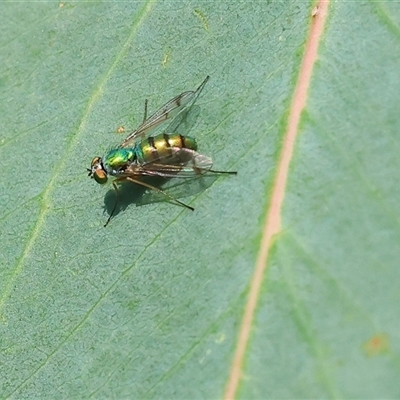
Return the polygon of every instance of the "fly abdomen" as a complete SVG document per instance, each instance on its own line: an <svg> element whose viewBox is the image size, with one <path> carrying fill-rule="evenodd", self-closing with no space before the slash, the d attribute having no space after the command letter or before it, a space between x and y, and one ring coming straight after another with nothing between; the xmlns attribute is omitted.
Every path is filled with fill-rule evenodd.
<svg viewBox="0 0 400 400"><path fill-rule="evenodd" d="M166 134L162 135L165 141L168 145L170 147L181 148L185 148L196 151L197 149L197 144L194 138L192 138L188 136L184 136L177 133L173 134Z"/></svg>
<svg viewBox="0 0 400 400"><path fill-rule="evenodd" d="M144 140L140 144L140 151L143 157L144 163L149 162L167 158L173 155L176 148L189 149L195 151L197 150L197 144L194 138L188 136L184 136L177 133L172 134L161 134L154 137L150 137Z"/></svg>

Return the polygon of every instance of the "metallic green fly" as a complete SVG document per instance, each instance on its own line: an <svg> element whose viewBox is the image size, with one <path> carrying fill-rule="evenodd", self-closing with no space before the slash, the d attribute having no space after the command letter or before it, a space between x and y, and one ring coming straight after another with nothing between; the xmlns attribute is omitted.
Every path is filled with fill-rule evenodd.
<svg viewBox="0 0 400 400"><path fill-rule="evenodd" d="M88 175L100 184L106 183L109 175L116 178L112 183L117 195L115 205L104 226L107 226L115 212L118 202L118 188L117 183L132 182L162 194L174 202L193 211L192 207L178 200L160 188L145 182L143 178L150 177L175 178L192 178L201 176L205 174L236 174L236 171L220 171L212 170L212 159L197 152L197 144L194 138L177 133L169 126L170 131L153 136L149 136L150 132L162 123L169 119L178 117L184 110L189 111L202 91L209 78L208 75L198 88L194 91L186 91L175 97L169 101L147 119L147 100L145 104L145 114L143 122L137 129L130 133L120 145L112 149L103 157L93 157Z"/></svg>

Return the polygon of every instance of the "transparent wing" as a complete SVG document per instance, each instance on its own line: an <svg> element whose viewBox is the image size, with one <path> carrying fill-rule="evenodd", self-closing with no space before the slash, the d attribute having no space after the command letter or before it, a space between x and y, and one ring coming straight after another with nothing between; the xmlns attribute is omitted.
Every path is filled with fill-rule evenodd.
<svg viewBox="0 0 400 400"><path fill-rule="evenodd" d="M138 137L144 138L148 134L155 128L163 122L176 116L184 109L189 106L192 106L195 102L209 79L208 75L195 91L190 91L184 92L169 101L142 123L137 129L130 133L124 141L120 145L120 147L131 147Z"/></svg>
<svg viewBox="0 0 400 400"><path fill-rule="evenodd" d="M148 176L174 178L192 178L203 174L210 170L213 163L211 158L192 150L184 148L172 148L172 154L166 157L161 158L156 161L147 163L139 166L137 165L131 165L124 171L124 175L131 176Z"/></svg>

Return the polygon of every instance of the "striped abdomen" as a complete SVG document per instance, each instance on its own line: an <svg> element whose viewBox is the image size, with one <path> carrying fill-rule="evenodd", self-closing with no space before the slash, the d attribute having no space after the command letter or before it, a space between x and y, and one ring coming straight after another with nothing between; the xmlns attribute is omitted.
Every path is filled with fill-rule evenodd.
<svg viewBox="0 0 400 400"><path fill-rule="evenodd" d="M139 163L146 163L156 161L160 159L164 161L170 157L173 159L177 148L184 149L189 149L195 151L197 150L197 144L194 138L182 135L175 133L177 134L161 134L153 137L149 137L138 144L137 143L136 152Z"/></svg>

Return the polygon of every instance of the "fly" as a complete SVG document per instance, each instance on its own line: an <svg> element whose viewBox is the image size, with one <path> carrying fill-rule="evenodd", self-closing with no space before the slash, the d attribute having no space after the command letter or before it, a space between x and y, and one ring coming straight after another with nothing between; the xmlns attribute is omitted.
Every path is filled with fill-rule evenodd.
<svg viewBox="0 0 400 400"><path fill-rule="evenodd" d="M147 100L145 104L145 115L142 124L125 138L120 145L112 149L103 157L93 157L88 175L100 184L106 184L109 175L116 178L112 183L117 195L117 200L104 226L107 226L115 212L118 202L118 183L131 182L160 193L176 203L193 211L192 207L171 196L165 191L144 181L143 178L148 177L177 178L192 178L200 176L206 173L217 174L236 174L236 171L220 171L212 170L212 159L197 152L197 143L194 138L175 132L164 133L154 136L150 136L151 131L168 119L175 118L184 110L190 110L209 79L208 75L196 90L184 92L169 101L147 119Z"/></svg>

